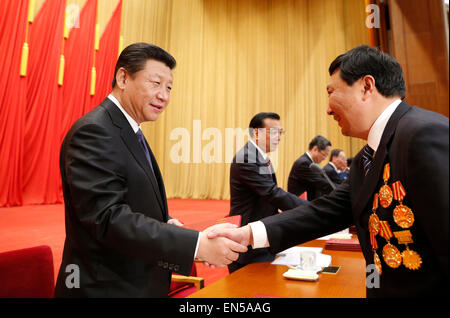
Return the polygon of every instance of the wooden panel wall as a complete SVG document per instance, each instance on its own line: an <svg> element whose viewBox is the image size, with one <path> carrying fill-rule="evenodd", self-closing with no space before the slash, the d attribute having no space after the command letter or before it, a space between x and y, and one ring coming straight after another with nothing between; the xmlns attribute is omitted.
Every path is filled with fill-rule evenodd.
<svg viewBox="0 0 450 318"><path fill-rule="evenodd" d="M388 2L390 13L390 22L392 34L392 46L393 54L401 64L404 70L407 89L406 100L410 105L415 105L449 116L449 69L445 27L444 12L442 0L391 0Z"/></svg>

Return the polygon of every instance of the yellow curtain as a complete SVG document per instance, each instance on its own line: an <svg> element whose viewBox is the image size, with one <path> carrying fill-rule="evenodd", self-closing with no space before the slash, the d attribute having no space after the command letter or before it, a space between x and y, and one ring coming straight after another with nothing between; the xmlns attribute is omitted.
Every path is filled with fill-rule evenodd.
<svg viewBox="0 0 450 318"><path fill-rule="evenodd" d="M280 114L282 124L286 132L276 153L270 155L275 166L279 185L285 188L292 164L307 148L309 141L319 133L332 141L332 148L341 148L351 157L364 145L364 141L342 136L339 127L326 113L328 102L326 90L329 63L338 55L355 46L368 43L368 31L365 25L365 5L363 0L123 0L122 30L124 47L134 42L143 41L159 45L174 55L179 64L173 72L174 82L170 105L156 123L144 123L143 129L162 170L168 197L229 199L229 168L232 157L244 142L239 134L245 131L252 116L260 111L272 111ZM100 29L103 30L118 0L98 0ZM68 4L73 3L82 6L86 0L67 0ZM182 137L187 142L182 146Z"/></svg>
<svg viewBox="0 0 450 318"><path fill-rule="evenodd" d="M339 127L326 113L328 102L326 88L329 78L327 70L330 63L336 56L355 46L368 43L368 31L365 25L365 0L135 0L125 0L123 4L123 28L124 46L137 41L151 42L166 49L177 58L178 65L174 72L174 83L170 105L156 123L143 124L143 130L157 158L164 177L168 197L229 199L229 168L232 157L242 144L235 136L247 128L252 115L262 111L273 111L279 113L286 132L276 153L271 155L276 168L279 185L285 188L292 164L307 148L309 141L319 133L331 140L334 148L341 148L351 157L364 145L364 141L342 136ZM181 147L183 137L186 142Z"/></svg>

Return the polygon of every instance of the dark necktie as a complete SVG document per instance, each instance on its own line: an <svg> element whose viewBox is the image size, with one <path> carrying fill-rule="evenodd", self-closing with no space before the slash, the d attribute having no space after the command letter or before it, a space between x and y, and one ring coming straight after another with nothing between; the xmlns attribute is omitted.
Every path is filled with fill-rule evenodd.
<svg viewBox="0 0 450 318"><path fill-rule="evenodd" d="M149 150L146 143L145 138L140 128L136 133L136 135L140 144L143 149L148 162L153 173L154 173L153 167L151 161Z"/></svg>
<svg viewBox="0 0 450 318"><path fill-rule="evenodd" d="M362 156L362 162L364 170L364 173L366 176L371 167L374 153L374 151L369 145L365 145L363 149Z"/></svg>
<svg viewBox="0 0 450 318"><path fill-rule="evenodd" d="M266 164L268 168L269 174L273 175L273 173L271 167L271 163L270 159L269 159Z"/></svg>

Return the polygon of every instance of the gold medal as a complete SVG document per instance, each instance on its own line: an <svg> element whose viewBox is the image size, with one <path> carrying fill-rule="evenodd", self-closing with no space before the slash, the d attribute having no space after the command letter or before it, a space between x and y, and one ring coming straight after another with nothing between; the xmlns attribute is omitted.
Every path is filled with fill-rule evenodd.
<svg viewBox="0 0 450 318"><path fill-rule="evenodd" d="M399 201L399 205L396 206L393 212L393 216L394 220L400 227L404 228L408 228L412 226L414 222L414 214L410 208L402 204L403 199L406 193L400 181L398 181L392 184L393 191L393 195L396 200Z"/></svg>
<svg viewBox="0 0 450 318"><path fill-rule="evenodd" d="M382 252L383 258L387 265L391 267L392 268L398 268L402 263L402 257L400 252L395 246L390 243L387 243L383 248Z"/></svg>
<svg viewBox="0 0 450 318"><path fill-rule="evenodd" d="M389 207L392 202L393 198L393 194L391 189L387 184L388 181L390 177L390 165L391 164L387 163L384 168L383 173L383 179L385 184L380 188L379 193L380 205L384 208L385 208Z"/></svg>
<svg viewBox="0 0 450 318"><path fill-rule="evenodd" d="M414 215L410 208L404 205L400 204L395 207L395 208L393 212L393 216L394 220L397 224L398 225L403 228L408 228L412 226L414 222Z"/></svg>
<svg viewBox="0 0 450 318"><path fill-rule="evenodd" d="M380 259L377 253L375 251L374 253L374 265L375 265L379 275L383 274L382 273L382 268Z"/></svg>
<svg viewBox="0 0 450 318"><path fill-rule="evenodd" d="M380 188L379 193L380 205L384 208L385 208L389 207L392 202L393 198L393 196L391 188L386 184Z"/></svg>
<svg viewBox="0 0 450 318"><path fill-rule="evenodd" d="M375 235L379 233L380 225L380 221L377 215L375 214L371 214L369 218L369 232Z"/></svg>
<svg viewBox="0 0 450 318"><path fill-rule="evenodd" d="M372 213L369 217L368 228L369 226L369 232L373 235L377 235L379 232L379 227L380 227L379 223L380 221L378 217L375 213L378 207L378 193L375 193L373 203Z"/></svg>
<svg viewBox="0 0 450 318"><path fill-rule="evenodd" d="M419 254L416 252L407 248L406 250L401 253L403 264L405 267L411 270L416 270L420 268L422 263L422 260Z"/></svg>

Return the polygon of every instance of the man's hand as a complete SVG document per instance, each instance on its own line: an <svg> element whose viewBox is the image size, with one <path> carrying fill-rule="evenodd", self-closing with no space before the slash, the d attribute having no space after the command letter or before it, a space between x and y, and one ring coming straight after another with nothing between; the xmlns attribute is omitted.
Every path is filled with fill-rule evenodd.
<svg viewBox="0 0 450 318"><path fill-rule="evenodd" d="M171 218L173 219L169 219L167 222L167 224L176 225L174 226L182 227L185 225L177 219Z"/></svg>
<svg viewBox="0 0 450 318"><path fill-rule="evenodd" d="M218 235L212 235L215 237L208 238L209 234L216 230L218 234L228 229L235 229L237 226L227 223L223 224L219 224L212 226L201 232L199 245L197 253L197 258L202 260L212 267L216 266L223 267L238 259L239 253L247 252L247 246L235 242L225 237L221 237Z"/></svg>
<svg viewBox="0 0 450 318"><path fill-rule="evenodd" d="M248 225L239 228L226 227L222 228L215 228L211 230L208 234L208 238L212 239L218 237L225 237L238 243L244 246L253 245L253 239L251 227Z"/></svg>

